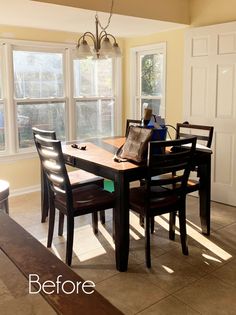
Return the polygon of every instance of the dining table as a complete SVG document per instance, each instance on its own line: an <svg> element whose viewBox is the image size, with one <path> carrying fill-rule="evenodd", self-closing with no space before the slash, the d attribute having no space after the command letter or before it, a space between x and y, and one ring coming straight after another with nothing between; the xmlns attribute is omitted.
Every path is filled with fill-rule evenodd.
<svg viewBox="0 0 236 315"><path fill-rule="evenodd" d="M90 139L82 142L76 141L63 144L62 149L66 164L79 168L110 180L114 182L116 200L115 204L114 219L115 250L116 266L117 270L122 272L127 271L128 266L129 246L129 191L130 183L134 181L139 180L145 177L147 167L145 164L139 165L133 163L129 161L123 162L118 162L114 160L114 156L117 150L125 141L125 137L115 137L97 138ZM197 148L194 158L194 163L198 168L198 173L200 184L199 194L200 202L200 215L202 234L210 235L210 211L211 189L211 151ZM77 146L72 144L78 144Z"/></svg>

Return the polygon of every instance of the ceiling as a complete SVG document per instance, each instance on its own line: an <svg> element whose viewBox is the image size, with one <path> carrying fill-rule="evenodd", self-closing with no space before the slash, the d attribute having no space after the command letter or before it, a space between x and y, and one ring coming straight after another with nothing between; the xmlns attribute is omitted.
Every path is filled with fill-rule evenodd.
<svg viewBox="0 0 236 315"><path fill-rule="evenodd" d="M0 25L6 25L54 30L81 33L88 31L94 32L95 28L94 17L96 12L88 10L52 4L36 2L28 0L0 0ZM112 17L108 32L118 37L131 37L147 35L163 31L185 27L187 25L182 24L160 21L120 15L114 14ZM99 11L98 15L102 25L106 25L109 14L100 12Z"/></svg>

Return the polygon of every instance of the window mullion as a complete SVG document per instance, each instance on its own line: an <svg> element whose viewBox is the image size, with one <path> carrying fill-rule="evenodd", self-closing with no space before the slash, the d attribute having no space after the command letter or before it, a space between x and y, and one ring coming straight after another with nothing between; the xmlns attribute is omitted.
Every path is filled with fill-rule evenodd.
<svg viewBox="0 0 236 315"><path fill-rule="evenodd" d="M73 72L73 50L71 49L66 49L65 55L64 70L64 81L66 101L66 135L68 140L72 140L76 139L76 135L75 116L76 118L75 111L74 89Z"/></svg>
<svg viewBox="0 0 236 315"><path fill-rule="evenodd" d="M64 102L66 101L66 97L60 97L58 98L54 97L50 97L48 98L18 98L14 98L15 102L17 102L17 104L29 104L33 103L38 104L43 103L41 104L48 103L53 103Z"/></svg>
<svg viewBox="0 0 236 315"><path fill-rule="evenodd" d="M5 47L4 52L5 65L4 74L5 81L4 88L5 101L6 107L5 106L6 112L6 141L9 155L10 154L14 154L15 152L16 154L18 141L17 140L17 129L16 108L16 104L14 100L14 80L13 67L12 46L8 43L7 43L3 46Z"/></svg>
<svg viewBox="0 0 236 315"><path fill-rule="evenodd" d="M120 58L116 58L113 64L112 81L113 79L113 91L115 107L114 116L114 129L115 135L121 135L122 133L122 127L121 120L116 118L121 117L122 117L122 104L121 106L122 100L122 94L121 79L122 75L121 70L122 69L121 64L121 60Z"/></svg>

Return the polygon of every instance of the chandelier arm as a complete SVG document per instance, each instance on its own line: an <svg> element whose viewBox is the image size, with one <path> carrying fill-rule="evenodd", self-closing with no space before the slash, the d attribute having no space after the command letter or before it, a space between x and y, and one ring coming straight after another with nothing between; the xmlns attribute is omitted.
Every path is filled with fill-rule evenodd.
<svg viewBox="0 0 236 315"><path fill-rule="evenodd" d="M98 38L99 43L101 43L102 38L106 37L107 36L107 32L103 30L99 33Z"/></svg>
<svg viewBox="0 0 236 315"><path fill-rule="evenodd" d="M85 32L78 40L78 44L80 44L81 39L84 40L86 36L90 37L93 41L95 44L96 39L93 33L89 32Z"/></svg>
<svg viewBox="0 0 236 315"><path fill-rule="evenodd" d="M101 36L100 37L100 41L105 37L111 36L110 37L114 40L114 44L117 44L116 38L111 34L109 33L107 33L104 31L106 33ZM102 33L101 31L100 36Z"/></svg>

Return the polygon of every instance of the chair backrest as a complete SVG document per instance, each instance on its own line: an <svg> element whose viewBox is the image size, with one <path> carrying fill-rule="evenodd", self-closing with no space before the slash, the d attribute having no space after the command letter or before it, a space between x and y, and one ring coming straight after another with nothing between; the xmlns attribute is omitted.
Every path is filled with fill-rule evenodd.
<svg viewBox="0 0 236 315"><path fill-rule="evenodd" d="M186 123L177 123L176 128L176 139L186 138L194 136L196 136L198 142L210 148L212 143L213 134L214 126L198 125Z"/></svg>
<svg viewBox="0 0 236 315"><path fill-rule="evenodd" d="M72 204L72 191L71 186L65 164L61 146L61 142L58 140L54 140L48 139L36 134L35 137L35 142L40 159L43 170L46 175L51 192L55 194L61 195L66 200L68 204Z"/></svg>
<svg viewBox="0 0 236 315"><path fill-rule="evenodd" d="M126 130L125 135L127 138L129 131L129 127L132 126L140 126L141 124L141 120L131 119L127 119L126 122Z"/></svg>
<svg viewBox="0 0 236 315"><path fill-rule="evenodd" d="M35 140L35 136L36 134L41 136L45 138L51 139L52 140L56 140L56 133L55 131L43 130L36 127L33 127L32 130L34 138Z"/></svg>
<svg viewBox="0 0 236 315"><path fill-rule="evenodd" d="M186 189L190 171L192 166L193 157L195 152L197 137L190 137L192 138L179 139L167 141L151 141L148 146L147 175L146 182L150 190L151 186L169 185L168 186L172 185L171 188L178 187L179 194L180 193L186 194ZM171 172L174 176L169 176L163 177L158 175L170 174Z"/></svg>

